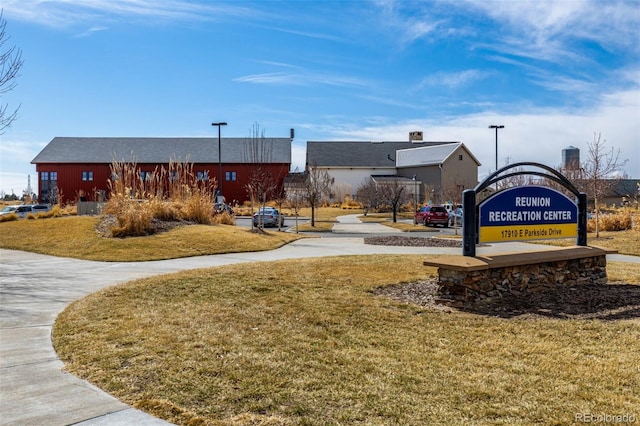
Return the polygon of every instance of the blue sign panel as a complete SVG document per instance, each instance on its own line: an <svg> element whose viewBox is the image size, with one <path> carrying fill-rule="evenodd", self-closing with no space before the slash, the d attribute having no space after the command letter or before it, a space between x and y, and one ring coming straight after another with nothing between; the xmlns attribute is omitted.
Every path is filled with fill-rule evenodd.
<svg viewBox="0 0 640 426"><path fill-rule="evenodd" d="M507 189L497 193L480 204L479 209L479 242L517 241L540 239L577 237L577 205L569 198L556 190L542 186L521 186Z"/></svg>

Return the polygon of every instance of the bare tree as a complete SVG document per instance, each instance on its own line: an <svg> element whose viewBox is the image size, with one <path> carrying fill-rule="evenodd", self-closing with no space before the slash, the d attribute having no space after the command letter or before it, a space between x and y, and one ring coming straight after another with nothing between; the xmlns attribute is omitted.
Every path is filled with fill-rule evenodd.
<svg viewBox="0 0 640 426"><path fill-rule="evenodd" d="M367 178L357 189L357 199L363 206L364 215L366 216L370 209L377 209L382 202L382 198L379 190L377 185L371 178Z"/></svg>
<svg viewBox="0 0 640 426"><path fill-rule="evenodd" d="M322 200L330 195L331 188L334 183L334 179L330 176L326 170L320 170L315 165L308 168L306 172L306 177L304 181L304 190L306 198L311 208L311 226L315 228L315 212L316 208Z"/></svg>
<svg viewBox="0 0 640 426"><path fill-rule="evenodd" d="M265 138L265 132L258 123L254 123L250 132L250 136L245 145L243 155L246 162L252 164L252 169L245 187L251 201L251 214L253 215L255 202L264 208L268 199L275 195L278 188L278 183L276 178L271 171L266 165L271 162L273 155L273 145L272 141ZM263 215L258 215L258 227L262 228Z"/></svg>
<svg viewBox="0 0 640 426"><path fill-rule="evenodd" d="M398 206L409 200L409 194L406 184L400 178L393 176L385 177L379 178L381 181L376 184L383 200L391 206L392 210L392 222L397 223L397 216Z"/></svg>
<svg viewBox="0 0 640 426"><path fill-rule="evenodd" d="M435 197L437 189L435 186L429 183L422 183L422 188L424 196L422 202L423 205L431 204L435 202Z"/></svg>
<svg viewBox="0 0 640 426"><path fill-rule="evenodd" d="M15 88L16 84L16 79L23 64L22 53L15 45L3 51L4 45L10 38L6 32L6 21L3 17L3 11L0 9L0 95L7 93ZM17 117L19 106L12 112L10 112L8 104L0 105L0 134L3 134L5 129L9 127Z"/></svg>
<svg viewBox="0 0 640 426"><path fill-rule="evenodd" d="M283 205L287 200L287 193L285 187L276 185L272 193L273 195L272 197L278 206L278 210L282 216L282 209ZM282 227L283 220L278 220L278 230L281 231Z"/></svg>
<svg viewBox="0 0 640 426"><path fill-rule="evenodd" d="M300 209L306 205L306 198L304 189L300 187L293 188L289 188L286 192L287 201L295 216L295 225L296 233L298 233L298 220Z"/></svg>
<svg viewBox="0 0 640 426"><path fill-rule="evenodd" d="M596 216L596 237L599 237L599 201L603 195L619 182L619 179L612 179L615 172L619 172L622 167L626 164L627 160L620 160L620 150L610 149L606 148L606 140L603 140L600 133L594 133L593 142L588 143L588 156L582 167L585 186L587 195L593 197Z"/></svg>

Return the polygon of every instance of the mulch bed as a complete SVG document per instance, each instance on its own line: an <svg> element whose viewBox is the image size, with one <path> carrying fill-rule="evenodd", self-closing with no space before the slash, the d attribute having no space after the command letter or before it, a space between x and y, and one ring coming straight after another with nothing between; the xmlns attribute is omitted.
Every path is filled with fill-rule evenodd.
<svg viewBox="0 0 640 426"><path fill-rule="evenodd" d="M181 220L179 221L167 221L154 218L151 221L151 228L146 235L150 235L168 231L179 226L195 224L195 222ZM96 227L96 231L102 238L113 238L112 229L118 224L115 215L103 215Z"/></svg>
<svg viewBox="0 0 640 426"><path fill-rule="evenodd" d="M377 237L366 237L364 240L365 244L376 245L399 246L428 247L462 247L462 241L457 239L430 237L417 237L395 236L379 236Z"/></svg>

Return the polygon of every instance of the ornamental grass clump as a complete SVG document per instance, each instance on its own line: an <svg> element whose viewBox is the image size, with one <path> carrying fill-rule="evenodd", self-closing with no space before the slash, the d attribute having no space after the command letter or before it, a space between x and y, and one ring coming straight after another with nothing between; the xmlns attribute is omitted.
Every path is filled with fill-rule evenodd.
<svg viewBox="0 0 640 426"><path fill-rule="evenodd" d="M132 203L127 203L117 216L117 224L111 229L113 237L138 236L146 235L152 233L152 211L148 206L141 203L136 204Z"/></svg>
<svg viewBox="0 0 640 426"><path fill-rule="evenodd" d="M213 218L213 223L225 225L235 225L235 216L230 214L226 211L223 211L223 212L215 214Z"/></svg>
<svg viewBox="0 0 640 426"><path fill-rule="evenodd" d="M600 231L619 231L632 229L633 223L631 213L627 212L623 212L621 213L610 214L604 215L600 215L598 226ZM587 221L587 232L596 232L596 218L594 218Z"/></svg>
<svg viewBox="0 0 640 426"><path fill-rule="evenodd" d="M183 219L202 224L208 224L212 223L213 205L211 202L210 194L203 191L197 190L196 192L187 198L184 202L184 208L182 212Z"/></svg>
<svg viewBox="0 0 640 426"><path fill-rule="evenodd" d="M153 232L153 220L170 221L187 221L202 224L212 224L214 190L217 185L215 179L209 180L206 173L194 173L192 163L175 161L171 160L167 169L160 167L151 172L143 173L135 162L129 163L114 161L111 166L111 173L114 177L109 183L111 196L105 207L105 213L114 215L118 222L112 229L112 235L120 237L146 235Z"/></svg>

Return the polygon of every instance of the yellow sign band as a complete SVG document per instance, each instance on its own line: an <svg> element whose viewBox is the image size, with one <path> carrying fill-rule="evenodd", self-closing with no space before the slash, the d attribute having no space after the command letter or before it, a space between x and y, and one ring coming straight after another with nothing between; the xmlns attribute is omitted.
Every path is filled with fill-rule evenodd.
<svg viewBox="0 0 640 426"><path fill-rule="evenodd" d="M516 241L546 239L552 239L577 237L577 223L570 223L568 224L548 224L526 225L494 226L481 226L479 232L479 243L493 242Z"/></svg>

